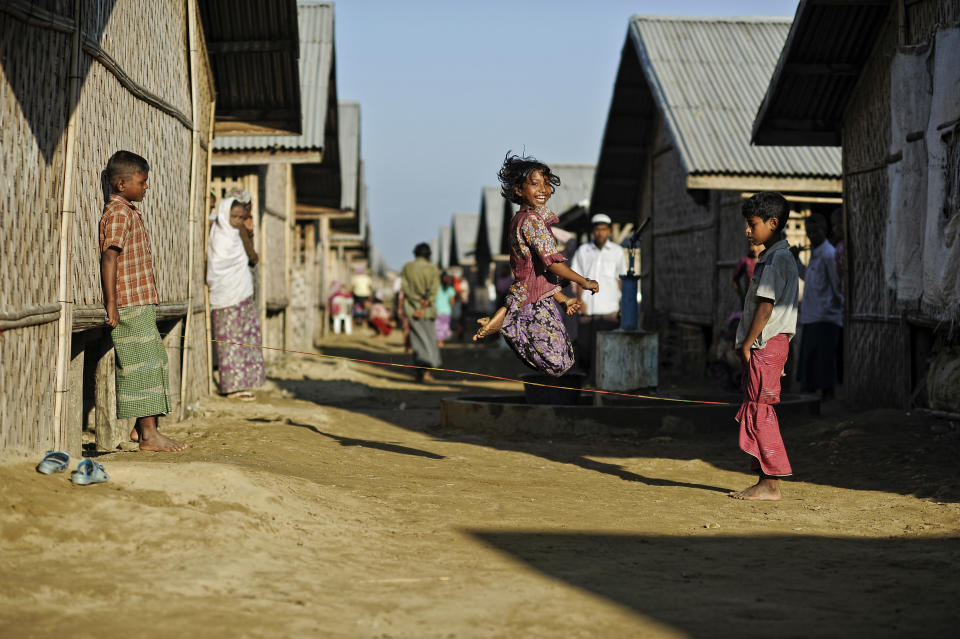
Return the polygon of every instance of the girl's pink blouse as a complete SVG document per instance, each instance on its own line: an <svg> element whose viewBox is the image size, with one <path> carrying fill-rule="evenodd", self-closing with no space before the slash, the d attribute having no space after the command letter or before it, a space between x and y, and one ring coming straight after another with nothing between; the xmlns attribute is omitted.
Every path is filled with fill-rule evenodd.
<svg viewBox="0 0 960 639"><path fill-rule="evenodd" d="M555 215L546 209L523 208L516 213L510 222L510 241L511 245L510 264L515 279L510 291L520 306L524 306L538 302L555 294L563 285L562 279L546 270L553 263L566 261L565 256L560 253L553 235L549 227L558 221Z"/></svg>

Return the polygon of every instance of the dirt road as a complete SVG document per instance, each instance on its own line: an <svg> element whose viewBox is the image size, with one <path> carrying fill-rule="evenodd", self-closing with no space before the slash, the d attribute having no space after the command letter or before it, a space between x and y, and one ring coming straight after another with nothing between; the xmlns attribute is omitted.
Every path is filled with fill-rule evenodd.
<svg viewBox="0 0 960 639"><path fill-rule="evenodd" d="M0 637L683 637L942 636L955 632L960 594L960 428L949 422L892 411L852 414L836 409L784 432L797 477L784 485L784 502L744 504L724 495L751 483L746 457L736 449L734 424L722 424L712 436L604 441L516 441L439 428L440 397L512 386L450 378L423 388L404 371L302 357L276 368L271 387L250 404L210 398L187 423L163 427L191 444L183 455L116 452L99 458L112 477L108 484L75 488L64 475L42 476L33 471L34 460L6 456L0 465ZM501 350L465 348L444 353L454 366L517 373L508 355ZM331 344L326 352L404 361L397 344L358 339Z"/></svg>

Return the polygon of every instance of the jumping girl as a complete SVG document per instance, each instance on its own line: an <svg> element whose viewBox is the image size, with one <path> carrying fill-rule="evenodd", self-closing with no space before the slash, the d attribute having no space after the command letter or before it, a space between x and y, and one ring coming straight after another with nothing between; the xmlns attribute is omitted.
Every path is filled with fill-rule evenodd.
<svg viewBox="0 0 960 639"><path fill-rule="evenodd" d="M508 152L498 176L503 197L521 206L510 222L510 264L514 280L503 306L491 317L478 320L481 326L474 337L475 341L500 331L509 345L525 364L538 371L559 377L573 366L574 356L557 304L562 305L569 316L579 311L580 302L561 294L560 290L568 279L595 294L599 289L598 283L576 273L565 264L566 258L559 252L550 226L558 221L555 215L546 209L546 204L561 180L547 166L531 157L512 155Z"/></svg>

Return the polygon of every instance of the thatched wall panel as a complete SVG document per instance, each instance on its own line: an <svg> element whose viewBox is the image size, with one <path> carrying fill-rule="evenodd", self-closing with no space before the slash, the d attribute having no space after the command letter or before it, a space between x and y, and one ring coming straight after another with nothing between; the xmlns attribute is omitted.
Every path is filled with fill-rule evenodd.
<svg viewBox="0 0 960 639"><path fill-rule="evenodd" d="M186 400L188 407L201 397L206 395L207 389L208 372L206 355L207 341L206 316L202 313L197 313L191 316L190 335L190 341L184 340L185 349L184 354L184 368L189 371Z"/></svg>
<svg viewBox="0 0 960 639"><path fill-rule="evenodd" d="M52 447L56 437L53 417L55 365L57 350L57 322L52 322L41 325L19 328L6 334L5 342L0 344L0 450L42 451Z"/></svg>
<svg viewBox="0 0 960 639"><path fill-rule="evenodd" d="M847 401L856 407L872 407L909 406L910 366L904 355L909 351L905 341L909 335L904 326L894 323L867 322L854 320L849 322L845 328L845 360L848 364L845 372Z"/></svg>
<svg viewBox="0 0 960 639"><path fill-rule="evenodd" d="M0 22L0 209L0 311L17 311L34 306L54 304L57 300L60 221L64 167L64 150L61 138L67 122L67 71L70 43L69 35L29 26L12 19L5 19ZM42 56L33 55L38 49L47 53Z"/></svg>
<svg viewBox="0 0 960 639"><path fill-rule="evenodd" d="M714 318L715 322L722 322L731 314L742 309L742 304L733 287L732 280L736 262L745 256L749 245L744 236L744 220L741 214L742 199L739 193L715 192L717 199L719 233L716 277L717 297L717 304Z"/></svg>
<svg viewBox="0 0 960 639"><path fill-rule="evenodd" d="M284 302L288 300L286 269L287 265L286 250L286 235L288 228L286 221L271 215L265 215L262 224L262 232L265 233L266 243L263 259L263 263L266 270L265 276L266 284L266 299L268 303L277 302Z"/></svg>
<svg viewBox="0 0 960 639"><path fill-rule="evenodd" d="M83 29L86 36L98 43L101 48L115 60L131 79L168 102L185 114L191 114L186 4L181 0L154 0L147 2L104 0L84 1Z"/></svg>
<svg viewBox="0 0 960 639"><path fill-rule="evenodd" d="M287 320L290 324L288 348L305 351L313 350L314 345L314 336L318 335L317 326L319 318L319 307L325 300L321 300L319 283L320 271L317 267L316 223L297 224L294 230L294 257L291 269L291 294L290 305L287 310Z"/></svg>
<svg viewBox="0 0 960 639"><path fill-rule="evenodd" d="M158 289L161 301L181 301L186 299L187 285L186 263L191 133L178 120L135 98L108 71L94 62L84 84L79 105L81 116L78 126L78 219L75 249L75 299L81 304L96 304L102 301L99 272L98 224L102 211L104 196L101 174L111 154L122 147L145 157L150 164L150 188L140 207L151 236Z"/></svg>
<svg viewBox="0 0 960 639"><path fill-rule="evenodd" d="M960 0L920 0L906 6L907 44L919 44L932 40L938 27L955 24L960 20Z"/></svg>
<svg viewBox="0 0 960 639"><path fill-rule="evenodd" d="M654 282L656 311L686 316L699 315L705 323L710 323L713 316L713 292L716 232L714 227L702 228L712 222L712 215L708 206L698 204L689 194L686 187L686 176L677 151L670 150L653 159L653 200Z"/></svg>

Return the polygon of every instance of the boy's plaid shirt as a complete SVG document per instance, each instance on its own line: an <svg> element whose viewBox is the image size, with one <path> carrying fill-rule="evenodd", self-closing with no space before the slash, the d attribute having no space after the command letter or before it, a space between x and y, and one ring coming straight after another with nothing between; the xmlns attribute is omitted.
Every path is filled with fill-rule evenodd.
<svg viewBox="0 0 960 639"><path fill-rule="evenodd" d="M159 300L156 286L149 233L139 212L133 204L118 194L111 194L105 206L99 225L100 253L111 247L119 248L120 252L117 262L116 290L118 307L158 304Z"/></svg>

